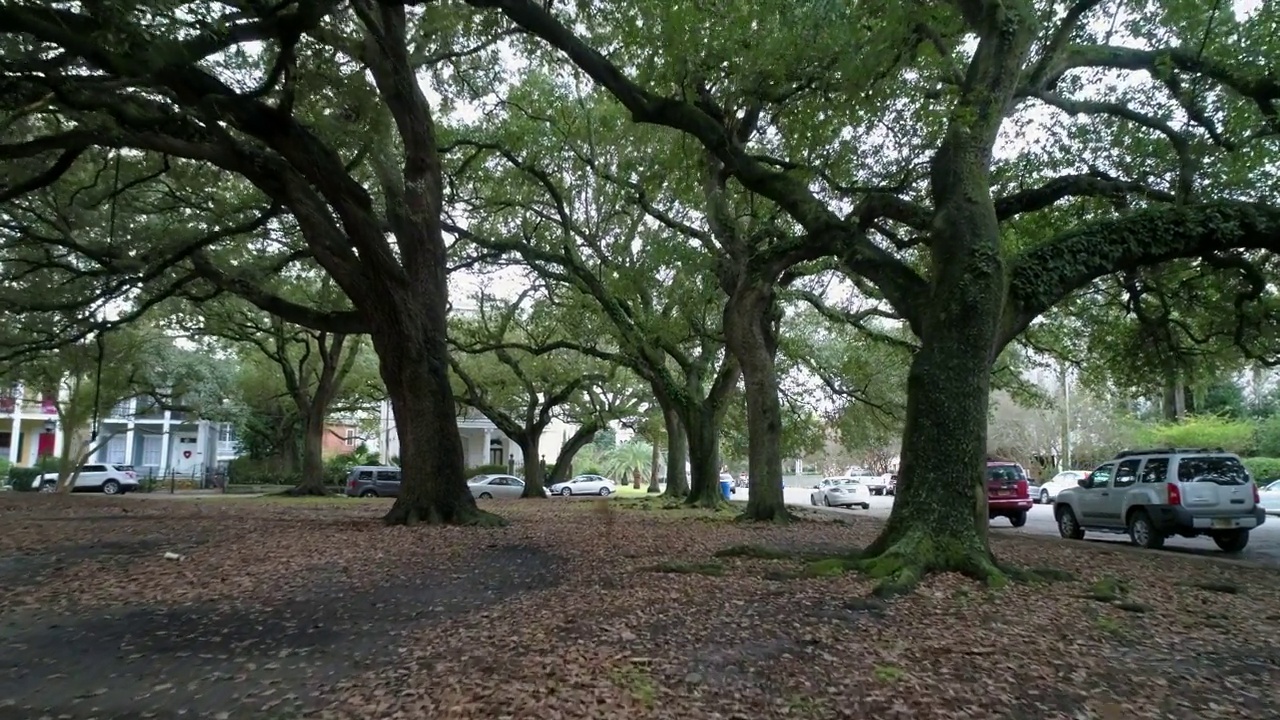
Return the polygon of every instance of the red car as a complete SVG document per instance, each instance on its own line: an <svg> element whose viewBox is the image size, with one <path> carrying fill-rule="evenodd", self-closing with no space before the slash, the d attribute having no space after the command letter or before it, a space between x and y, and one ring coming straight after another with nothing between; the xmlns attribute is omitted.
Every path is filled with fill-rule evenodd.
<svg viewBox="0 0 1280 720"><path fill-rule="evenodd" d="M1028 511L1034 506L1029 491L1029 480L1024 468L1016 462L1001 459L989 458L986 465L987 488L989 519L1004 517L1008 518L1014 527L1022 527L1026 523Z"/></svg>

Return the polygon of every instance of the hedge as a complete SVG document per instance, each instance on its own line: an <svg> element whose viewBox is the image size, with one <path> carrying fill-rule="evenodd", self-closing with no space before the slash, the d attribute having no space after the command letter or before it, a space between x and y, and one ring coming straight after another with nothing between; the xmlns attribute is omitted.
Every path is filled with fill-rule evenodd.
<svg viewBox="0 0 1280 720"><path fill-rule="evenodd" d="M505 474L509 474L509 470L507 465L499 464L492 464L490 465L482 465L467 469L465 476L469 479L482 475Z"/></svg>
<svg viewBox="0 0 1280 720"><path fill-rule="evenodd" d="M1280 479L1280 458L1266 457L1249 457L1241 460L1255 482L1262 484L1266 481Z"/></svg>

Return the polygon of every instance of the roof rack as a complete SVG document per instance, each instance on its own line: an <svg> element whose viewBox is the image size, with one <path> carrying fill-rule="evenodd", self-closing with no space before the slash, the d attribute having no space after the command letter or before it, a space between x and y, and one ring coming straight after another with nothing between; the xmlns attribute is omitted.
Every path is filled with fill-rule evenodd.
<svg viewBox="0 0 1280 720"><path fill-rule="evenodd" d="M1222 447L1212 448L1205 447L1195 448L1188 447L1180 448L1171 448L1131 449L1123 450L1117 453L1113 459L1119 459L1128 457L1148 455L1191 454L1200 453L1223 453L1227 451Z"/></svg>

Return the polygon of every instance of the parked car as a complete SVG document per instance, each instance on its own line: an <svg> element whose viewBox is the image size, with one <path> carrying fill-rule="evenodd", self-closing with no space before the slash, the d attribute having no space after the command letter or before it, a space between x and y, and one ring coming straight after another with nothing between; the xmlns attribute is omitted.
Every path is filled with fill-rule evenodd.
<svg viewBox="0 0 1280 720"><path fill-rule="evenodd" d="M883 477L887 477L885 494L891 496L896 496L896 488L898 480L898 476L895 474L889 474Z"/></svg>
<svg viewBox="0 0 1280 720"><path fill-rule="evenodd" d="M563 496L582 495L591 495L608 496L617 490L616 484L610 479L597 475L579 475L565 482L555 484L549 488L550 494Z"/></svg>
<svg viewBox="0 0 1280 720"><path fill-rule="evenodd" d="M367 498L374 497L398 497L401 485L401 468L393 466L355 466L349 472L345 486L345 496Z"/></svg>
<svg viewBox="0 0 1280 720"><path fill-rule="evenodd" d="M866 478L843 477L825 478L819 485L814 486L810 496L811 504L815 506L820 505L828 507L850 507L858 506L865 510L870 508L868 501L870 492L862 481Z"/></svg>
<svg viewBox="0 0 1280 720"><path fill-rule="evenodd" d="M74 491L96 491L112 495L138 490L139 485L137 475L132 466L112 464L86 464L81 467L72 489ZM32 484L39 492L54 492L57 486L58 472L40 474Z"/></svg>
<svg viewBox="0 0 1280 720"><path fill-rule="evenodd" d="M1207 534L1224 552L1238 552L1247 546L1251 530L1263 524L1266 518L1259 491L1237 455L1218 449L1169 448L1124 451L1080 481L1077 487L1060 492L1054 507L1061 537L1080 540L1088 530L1128 534L1134 545L1157 550L1170 536L1195 537Z"/></svg>
<svg viewBox="0 0 1280 720"><path fill-rule="evenodd" d="M1077 487L1080 479L1088 476L1089 472L1082 470L1066 470L1058 473L1049 480L1039 486L1033 496L1036 503L1048 504L1054 501L1060 492L1066 489Z"/></svg>
<svg viewBox="0 0 1280 720"><path fill-rule="evenodd" d="M482 499L499 498L520 498L526 485L522 479L511 475L495 474L477 476L468 481L468 486L473 497Z"/></svg>
<svg viewBox="0 0 1280 720"><path fill-rule="evenodd" d="M1266 485L1261 485L1259 492L1259 503L1267 514L1280 514L1280 479L1268 481L1262 481Z"/></svg>
<svg viewBox="0 0 1280 720"><path fill-rule="evenodd" d="M1030 494L1030 484L1025 469L1017 462L989 459L986 465L988 508L989 520L998 517L1007 517L1015 528L1025 526L1028 511L1034 506Z"/></svg>

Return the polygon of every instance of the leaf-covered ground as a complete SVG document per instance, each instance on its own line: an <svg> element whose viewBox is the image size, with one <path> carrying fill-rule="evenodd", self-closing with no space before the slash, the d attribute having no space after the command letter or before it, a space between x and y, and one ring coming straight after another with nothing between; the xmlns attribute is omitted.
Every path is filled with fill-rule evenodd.
<svg viewBox="0 0 1280 720"><path fill-rule="evenodd" d="M989 591L961 577L933 577L916 594L884 604L867 600L871 581L802 557L866 544L878 528L876 521L816 519L789 527L749 527L704 514L627 501L531 501L488 504L513 522L505 529L384 528L376 522L387 501L157 500L5 494L0 506L0 719L291 718L783 718L1280 718L1280 574L1237 563L992 534L1000 558L1027 567L1053 567L1075 578ZM779 559L723 555L742 546L778 550Z"/></svg>

